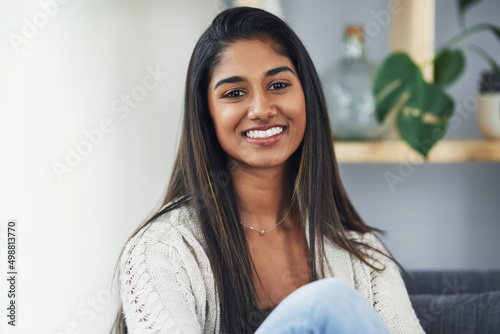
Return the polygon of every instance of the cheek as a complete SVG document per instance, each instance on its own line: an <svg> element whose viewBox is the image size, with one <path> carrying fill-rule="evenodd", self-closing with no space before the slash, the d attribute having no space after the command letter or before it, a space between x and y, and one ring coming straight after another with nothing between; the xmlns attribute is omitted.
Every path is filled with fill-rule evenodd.
<svg viewBox="0 0 500 334"><path fill-rule="evenodd" d="M235 110L225 107L227 108L219 108L216 113L212 117L215 125L219 132L227 134L234 132L239 120L238 116Z"/></svg>
<svg viewBox="0 0 500 334"><path fill-rule="evenodd" d="M289 117L294 121L295 125L298 129L305 129L306 117L306 110L304 98L299 96L299 97L291 101L288 108L289 112Z"/></svg>
<svg viewBox="0 0 500 334"><path fill-rule="evenodd" d="M238 114L234 108L227 106L222 107L216 105L214 109L212 104L210 113L213 121L216 134L219 142L223 148L230 146L235 143L236 129L239 121Z"/></svg>
<svg viewBox="0 0 500 334"><path fill-rule="evenodd" d="M305 102L300 100L298 100L294 106L293 111L293 124L294 122L296 140L300 143L303 139L305 134L306 128L306 119L307 121Z"/></svg>
<svg viewBox="0 0 500 334"><path fill-rule="evenodd" d="M209 102L208 100L209 107L209 111L216 134L219 135L220 131L224 128L224 120L223 111L219 105L213 101L213 96L212 98L209 93Z"/></svg>

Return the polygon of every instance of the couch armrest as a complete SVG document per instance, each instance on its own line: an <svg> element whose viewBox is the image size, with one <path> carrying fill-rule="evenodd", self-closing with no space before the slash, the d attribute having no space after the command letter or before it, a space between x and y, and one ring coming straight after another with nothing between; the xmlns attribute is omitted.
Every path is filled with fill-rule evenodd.
<svg viewBox="0 0 500 334"><path fill-rule="evenodd" d="M500 333L500 291L495 291L476 294L434 295L414 295L409 297L413 307L425 332L429 334L437 333L444 334L475 333Z"/></svg>

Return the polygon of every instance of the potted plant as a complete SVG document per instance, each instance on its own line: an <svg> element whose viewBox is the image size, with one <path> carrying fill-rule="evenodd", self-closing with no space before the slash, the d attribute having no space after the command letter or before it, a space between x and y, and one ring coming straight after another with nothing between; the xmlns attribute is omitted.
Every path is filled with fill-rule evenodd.
<svg viewBox="0 0 500 334"><path fill-rule="evenodd" d="M476 45L463 43L464 39L471 35L484 31L491 31L500 41L500 27L487 23L482 23L468 27L465 24L465 13L468 8L482 0L458 0L461 26L461 31L440 48L431 62L434 66L434 82L429 82L424 79L421 69L425 64L416 65L407 53L401 52L392 53L383 61L377 72L373 88L376 104L376 115L379 122L384 122L389 118L393 119L399 137L408 143L410 147L426 158L431 149L445 134L449 120L453 113L455 104L452 98L446 93L445 88L458 79L461 75L465 67L465 51L475 52L485 59L489 64L493 72L499 72L500 68L493 58L485 51Z"/></svg>

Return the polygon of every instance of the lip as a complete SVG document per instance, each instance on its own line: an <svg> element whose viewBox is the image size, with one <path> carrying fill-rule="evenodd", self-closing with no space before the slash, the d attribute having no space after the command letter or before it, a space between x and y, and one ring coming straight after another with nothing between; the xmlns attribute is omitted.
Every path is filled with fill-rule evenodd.
<svg viewBox="0 0 500 334"><path fill-rule="evenodd" d="M251 128L247 130L242 133L242 137L249 143L253 145L260 146L269 146L274 144L280 141L284 135L287 130L287 126L279 125L268 125L264 126ZM245 137L245 132L249 131L256 130L264 131L273 127L282 127L283 129L284 130L280 133L266 138L250 138L246 136Z"/></svg>

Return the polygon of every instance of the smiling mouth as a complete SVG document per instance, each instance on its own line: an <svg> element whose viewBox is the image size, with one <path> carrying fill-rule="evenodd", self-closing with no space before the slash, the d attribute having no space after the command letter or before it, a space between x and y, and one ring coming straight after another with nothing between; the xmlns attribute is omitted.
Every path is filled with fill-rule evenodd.
<svg viewBox="0 0 500 334"><path fill-rule="evenodd" d="M279 134L283 132L285 128L286 127L276 126L263 131L259 130L252 130L244 132L244 136L250 138L268 138Z"/></svg>

